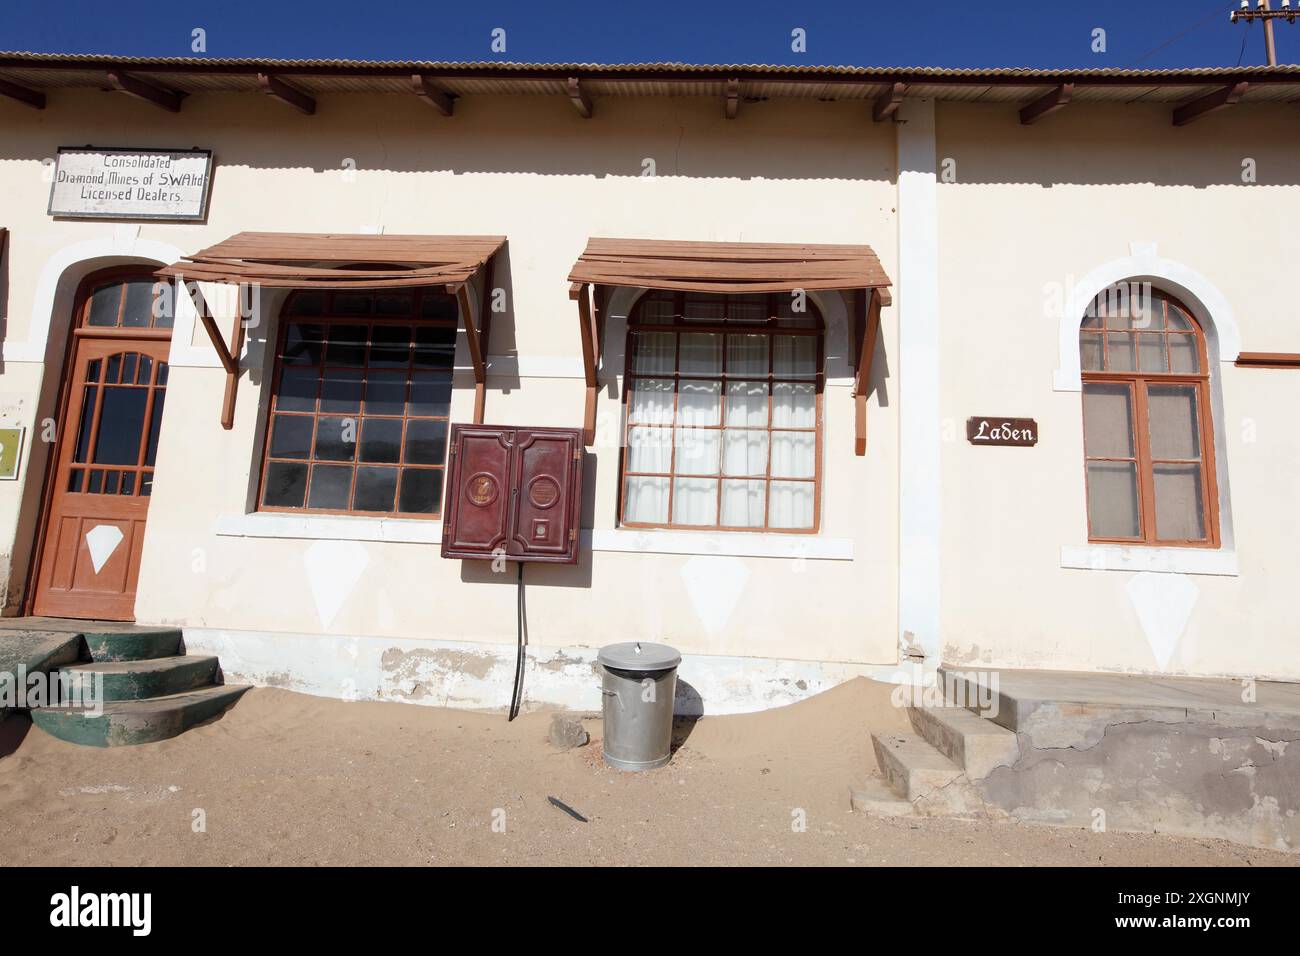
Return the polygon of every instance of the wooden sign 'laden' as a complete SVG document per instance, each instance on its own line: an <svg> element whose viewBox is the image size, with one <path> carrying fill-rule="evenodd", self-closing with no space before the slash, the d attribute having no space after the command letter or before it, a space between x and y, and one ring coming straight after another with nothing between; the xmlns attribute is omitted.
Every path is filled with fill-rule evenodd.
<svg viewBox="0 0 1300 956"><path fill-rule="evenodd" d="M967 437L969 442L974 445L1007 446L1029 447L1036 445L1038 438L1038 426L1036 420L1028 418L972 417L967 419Z"/></svg>

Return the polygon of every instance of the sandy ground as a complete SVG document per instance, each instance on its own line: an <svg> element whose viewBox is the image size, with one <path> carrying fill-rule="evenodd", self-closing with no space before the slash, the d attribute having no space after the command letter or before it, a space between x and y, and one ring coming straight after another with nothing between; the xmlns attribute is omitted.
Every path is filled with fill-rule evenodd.
<svg viewBox="0 0 1300 956"><path fill-rule="evenodd" d="M0 865L626 864L963 865L1259 865L1300 863L1296 857L1209 840L941 819L879 819L848 810L847 781L873 768L868 731L901 726L904 719L889 703L887 687L860 679L794 706L752 715L706 718L696 723L668 767L642 774L619 774L600 761L600 720L584 721L594 740L582 749L559 753L546 742L549 714L532 714L508 724L503 716L398 704L344 702L256 688L220 719L163 743L104 750L64 744L15 716L0 726ZM552 795L588 818L580 823L547 802ZM202 811L206 832L195 832L196 811ZM801 810L807 827L795 829Z"/></svg>

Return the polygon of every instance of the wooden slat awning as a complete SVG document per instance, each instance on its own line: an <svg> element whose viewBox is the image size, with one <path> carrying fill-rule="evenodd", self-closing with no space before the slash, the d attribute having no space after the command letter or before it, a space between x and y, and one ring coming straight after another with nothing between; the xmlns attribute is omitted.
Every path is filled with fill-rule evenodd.
<svg viewBox="0 0 1300 956"><path fill-rule="evenodd" d="M880 289L882 304L888 305L890 281L873 250L867 245L739 243L592 238L570 273L569 281L583 284L625 286L731 294L813 290Z"/></svg>
<svg viewBox="0 0 1300 956"><path fill-rule="evenodd" d="M385 288L462 283L471 280L506 241L503 236L353 235L243 232L159 270L158 277L177 277L200 281L258 284L270 288ZM405 268L336 268L329 264L374 263Z"/></svg>
<svg viewBox="0 0 1300 956"><path fill-rule="evenodd" d="M506 242L505 236L370 235L243 232L156 271L156 277L183 282L228 376L221 418L223 428L232 429L239 367L238 360L244 336L243 318L237 316L228 347L196 283L213 282L275 288L306 289L378 289L420 286L444 286L457 300L475 374L475 423L484 421L485 377L490 315L482 306L491 289L492 260ZM482 270L485 276L478 316L473 315L468 288Z"/></svg>
<svg viewBox="0 0 1300 956"><path fill-rule="evenodd" d="M578 304L586 390L584 421L585 444L592 445L595 433L597 373L604 319L601 287L620 286L726 294L764 293L818 290L852 293L853 318L851 359L854 371L855 455L866 455L866 398L870 388L872 359L879 337L881 306L891 305L890 281L873 250L867 245L738 243L592 238L569 274L571 296ZM595 290L594 305L589 296L589 288Z"/></svg>

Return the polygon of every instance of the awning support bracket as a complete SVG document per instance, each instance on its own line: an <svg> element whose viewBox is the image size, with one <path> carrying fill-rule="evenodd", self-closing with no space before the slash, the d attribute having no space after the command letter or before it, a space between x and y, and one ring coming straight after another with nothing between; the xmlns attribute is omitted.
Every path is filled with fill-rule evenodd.
<svg viewBox="0 0 1300 956"><path fill-rule="evenodd" d="M472 310L467 282L447 286L447 291L456 296L459 312L464 325L475 379L474 424L484 423L486 384L486 375L487 325L485 320L481 323L477 322Z"/></svg>
<svg viewBox="0 0 1300 956"><path fill-rule="evenodd" d="M584 443L588 448L594 444L598 385L597 370L601 337L594 319L588 284L575 282L570 285L570 298L577 302L578 308L585 386L584 425Z"/></svg>
<svg viewBox="0 0 1300 956"><path fill-rule="evenodd" d="M231 348L227 345L196 282L185 282L184 286L194 305L201 322L211 341L226 374L226 380L221 413L222 429L229 430L233 428L239 370L239 356L242 350L244 335L244 323L237 313L231 336Z"/></svg>
<svg viewBox="0 0 1300 956"><path fill-rule="evenodd" d="M882 301L879 289L872 288L861 291L855 296L855 338L859 348L854 363L855 372L853 390L855 405L855 456L864 456L866 452L867 436L867 414L866 403L870 385L873 357L879 332L879 324Z"/></svg>

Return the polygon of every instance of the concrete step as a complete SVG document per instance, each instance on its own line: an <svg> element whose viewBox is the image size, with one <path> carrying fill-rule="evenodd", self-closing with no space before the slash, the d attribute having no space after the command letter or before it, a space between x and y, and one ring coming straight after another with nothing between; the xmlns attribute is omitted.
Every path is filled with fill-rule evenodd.
<svg viewBox="0 0 1300 956"><path fill-rule="evenodd" d="M914 801L946 786L962 775L962 769L919 736L909 733L872 733L872 741L878 766L883 779L898 796L910 801Z"/></svg>
<svg viewBox="0 0 1300 956"><path fill-rule="evenodd" d="M1015 733L971 711L958 707L908 707L908 715L914 730L928 743L962 769L973 779L983 779L997 767L1013 765L1019 757L1019 743Z"/></svg>
<svg viewBox="0 0 1300 956"><path fill-rule="evenodd" d="M103 661L62 667L59 672L71 680L73 688L84 693L94 691L91 682L103 675L103 699L107 701L133 700L174 695L219 682L219 662L216 656L195 655L166 657L141 660Z"/></svg>
<svg viewBox="0 0 1300 956"><path fill-rule="evenodd" d="M33 725L62 740L76 744L104 747L135 745L169 739L197 724L221 714L247 690L246 686L220 685L173 695L143 700L112 701L105 703L101 714L93 715L82 709L64 708L38 708L29 712Z"/></svg>
<svg viewBox="0 0 1300 956"><path fill-rule="evenodd" d="M98 662L117 661L138 661L172 657L184 654L182 643L182 631L178 628L133 626L113 629L92 626L82 632L88 648L91 660Z"/></svg>
<svg viewBox="0 0 1300 956"><path fill-rule="evenodd" d="M1018 711L1016 698L1003 692L998 684L996 690L990 681L996 679L995 672L970 672L957 668L942 666L938 669L938 676L945 689L945 697L956 706L967 709L1011 731L1017 731Z"/></svg>
<svg viewBox="0 0 1300 956"><path fill-rule="evenodd" d="M850 803L851 809L871 815L896 817L915 815L913 804L897 795L880 776L867 776L854 781L849 785Z"/></svg>

